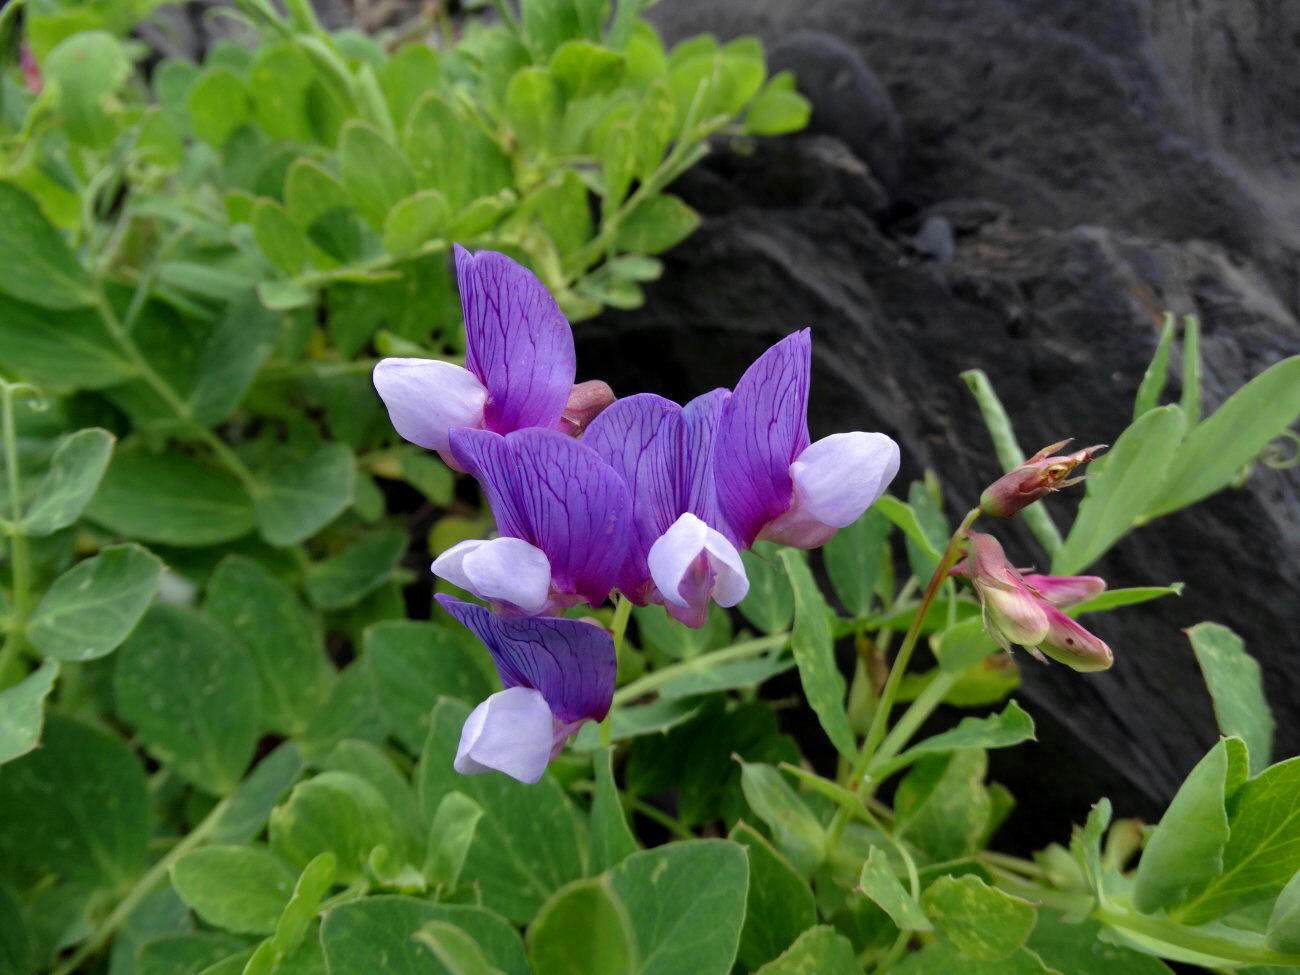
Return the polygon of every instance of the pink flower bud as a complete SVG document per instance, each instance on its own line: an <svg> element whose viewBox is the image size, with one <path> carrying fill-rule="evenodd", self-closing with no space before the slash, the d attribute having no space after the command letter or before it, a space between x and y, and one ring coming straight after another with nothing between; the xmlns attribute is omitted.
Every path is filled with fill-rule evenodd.
<svg viewBox="0 0 1300 975"><path fill-rule="evenodd" d="M1107 644L1084 628L1077 622L1053 607L1048 607L1046 611L1049 624L1047 635L1039 642L1038 647L1045 655L1079 672L1093 672L1107 669L1113 664L1113 655Z"/></svg>
<svg viewBox="0 0 1300 975"><path fill-rule="evenodd" d="M29 91L38 95L43 89L43 77L39 66L27 42L23 41L20 45L20 63L25 85Z"/></svg>
<svg viewBox="0 0 1300 975"><path fill-rule="evenodd" d="M616 397L611 387L602 380L591 380L574 385L564 406L561 418L556 425L556 430L571 436L579 436L596 416L615 401Z"/></svg>
<svg viewBox="0 0 1300 975"><path fill-rule="evenodd" d="M1067 479L1073 469L1095 457L1107 445L1095 445L1067 455L1048 455L1071 441L1063 440L1044 448L1023 463L994 482L981 494L980 507L983 513L998 517L1009 517L1051 492L1078 482L1081 478Z"/></svg>
<svg viewBox="0 0 1300 975"><path fill-rule="evenodd" d="M1103 592L1108 585L1104 579L1094 576L1078 576L1058 577L1028 573L1023 575L1023 580L1030 589L1056 607L1066 607L1095 597Z"/></svg>

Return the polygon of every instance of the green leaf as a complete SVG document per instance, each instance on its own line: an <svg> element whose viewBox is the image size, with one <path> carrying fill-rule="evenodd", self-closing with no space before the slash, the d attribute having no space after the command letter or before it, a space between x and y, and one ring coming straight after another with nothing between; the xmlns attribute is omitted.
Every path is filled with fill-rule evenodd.
<svg viewBox="0 0 1300 975"><path fill-rule="evenodd" d="M528 929L526 942L529 962L534 975L585 975L596 972L629 973L639 972L635 934L624 903L614 893L608 875L572 882L552 896L541 908Z"/></svg>
<svg viewBox="0 0 1300 975"><path fill-rule="evenodd" d="M1231 908L1267 899L1280 891L1300 867L1300 846L1294 839L1300 832L1300 756L1274 765L1241 786L1230 798L1229 838L1223 850L1223 869L1197 892L1189 902L1170 912L1175 919L1188 924L1196 924L1218 917Z"/></svg>
<svg viewBox="0 0 1300 975"><path fill-rule="evenodd" d="M443 796L432 818L423 873L431 885L447 890L454 889L458 883L483 810L479 805L462 793L453 791Z"/></svg>
<svg viewBox="0 0 1300 975"><path fill-rule="evenodd" d="M1012 699L1001 713L982 717L969 716L962 719L955 728L924 739L908 749L907 754L935 753L970 748L991 748L1008 747L1027 741L1035 740L1033 719Z"/></svg>
<svg viewBox="0 0 1300 975"><path fill-rule="evenodd" d="M1101 901L1106 892L1105 877L1102 862L1101 843L1112 817L1112 808L1108 799L1102 798L1091 808L1084 827L1074 827L1069 848L1089 887Z"/></svg>
<svg viewBox="0 0 1300 975"><path fill-rule="evenodd" d="M338 881L351 883L363 878L371 852L377 845L397 850L398 832L392 811L381 793L370 783L350 772L326 771L295 786L287 801L271 813L268 832L271 849L291 864L301 868L321 853L328 852L336 856Z"/></svg>
<svg viewBox="0 0 1300 975"><path fill-rule="evenodd" d="M750 104L744 119L745 131L751 135L768 136L784 134L800 130L807 124L811 114L811 103L794 89L795 79L791 72L783 71L772 77Z"/></svg>
<svg viewBox="0 0 1300 975"><path fill-rule="evenodd" d="M390 252L398 254L416 250L420 246L444 233L450 220L450 213L446 198L437 189L424 189L403 199L388 212L382 228L384 248Z"/></svg>
<svg viewBox="0 0 1300 975"><path fill-rule="evenodd" d="M424 975L449 969L435 966L435 957L428 947L415 939L417 932L431 921L447 922L466 932L478 946L487 961L509 975L530 975L521 939L509 924L493 912L477 906L435 904L409 897L389 896L371 896L342 904L327 911L322 922L320 934L328 971L332 973L383 972L387 975Z"/></svg>
<svg viewBox="0 0 1300 975"><path fill-rule="evenodd" d="M419 188L434 188L443 193L455 218L449 232L454 234L465 217L464 209L474 201L495 195L498 191L514 185L513 168L501 149L438 92L431 91L416 102L408 118L402 141L403 151L414 167Z"/></svg>
<svg viewBox="0 0 1300 975"><path fill-rule="evenodd" d="M1300 415L1300 356L1294 356L1277 363L1239 389L1213 414L1193 429L1175 456L1163 483L1164 491L1152 499L1143 513L1147 520L1183 508L1226 487L1243 467L1262 451L1269 441L1282 434Z"/></svg>
<svg viewBox="0 0 1300 975"><path fill-rule="evenodd" d="M577 11L573 0L532 0L521 6L521 23L524 39L536 59L544 60L562 43L569 38L581 36Z"/></svg>
<svg viewBox="0 0 1300 975"><path fill-rule="evenodd" d="M410 620L392 620L374 624L364 632L362 662L371 674L384 716L395 737L415 754L421 750L428 736L432 706L442 696L475 705L497 689L497 680L488 655L478 641L442 625Z"/></svg>
<svg viewBox="0 0 1300 975"><path fill-rule="evenodd" d="M983 784L987 763L985 752L978 749L963 749L944 755L936 755L923 757L900 782L896 791L895 805L898 824L897 838L907 840L938 860L955 859L972 853L978 848L993 810L991 797Z"/></svg>
<svg viewBox="0 0 1300 975"><path fill-rule="evenodd" d="M254 510L259 533L268 543L280 547L296 544L314 535L352 503L356 473L354 454L345 444L327 442L305 457L281 456L259 477Z"/></svg>
<svg viewBox="0 0 1300 975"><path fill-rule="evenodd" d="M741 933L737 961L747 969L756 969L785 951L803 931L817 922L816 904L809 887L785 858L756 829L741 821L732 830L728 838L746 848L750 874L744 926Z"/></svg>
<svg viewBox="0 0 1300 975"><path fill-rule="evenodd" d="M553 74L544 68L529 65L521 68L512 76L506 90L503 114L505 120L522 146L535 153L545 150L557 137L564 108L564 96Z"/></svg>
<svg viewBox="0 0 1300 975"><path fill-rule="evenodd" d="M312 565L305 574L304 587L313 604L322 609L340 609L354 604L379 587L391 574L406 545L406 534L398 530L384 530L364 537L337 555Z"/></svg>
<svg viewBox="0 0 1300 975"><path fill-rule="evenodd" d="M752 550L741 551L741 556L749 583L749 591L737 607L743 615L763 633L776 633L789 629L794 611L794 599L785 570L775 561L779 546L769 542L756 542Z"/></svg>
<svg viewBox="0 0 1300 975"><path fill-rule="evenodd" d="M614 866L640 848L627 822L612 771L612 748L603 748L592 754L595 785L590 818L590 862L592 872L599 872Z"/></svg>
<svg viewBox="0 0 1300 975"><path fill-rule="evenodd" d="M1144 373L1134 400L1133 421L1137 419L1158 405L1166 383L1169 354L1175 327L1175 319L1173 313L1165 311L1162 327L1152 359Z"/></svg>
<svg viewBox="0 0 1300 975"><path fill-rule="evenodd" d="M1175 582L1165 586L1133 587L1108 590L1095 597L1070 606L1065 611L1070 617L1142 603L1169 595L1181 595L1185 586L1182 582Z"/></svg>
<svg viewBox="0 0 1300 975"><path fill-rule="evenodd" d="M559 84L567 98L572 101L611 91L620 84L626 69L626 59L622 54L581 39L567 40L556 49L549 62L549 70Z"/></svg>
<svg viewBox="0 0 1300 975"><path fill-rule="evenodd" d="M1138 909L1147 913L1179 904L1191 890L1201 887L1222 870L1230 828L1226 804L1227 798L1245 778L1247 758L1241 739L1224 738L1190 772L1147 842L1134 880L1133 902Z"/></svg>
<svg viewBox="0 0 1300 975"><path fill-rule="evenodd" d="M33 611L27 626L27 636L33 646L44 655L66 661L86 661L105 656L123 642L136 626L158 590L163 566L159 559L137 544L107 547L97 555L77 564L55 580Z"/></svg>
<svg viewBox="0 0 1300 975"><path fill-rule="evenodd" d="M785 549L778 553L789 577L794 596L795 620L791 641L805 695L818 718L824 731L841 754L852 758L856 751L853 734L849 726L844 707L845 681L837 668L826 604L801 553L795 550Z"/></svg>
<svg viewBox="0 0 1300 975"><path fill-rule="evenodd" d="M70 880L90 880L110 887L130 883L145 866L150 828L149 802L144 770L127 745L113 734L53 713L47 719L40 748L4 766L0 774L0 860L9 879L25 884L51 872Z"/></svg>
<svg viewBox="0 0 1300 975"><path fill-rule="evenodd" d="M1269 765L1275 723L1264 693L1262 671L1257 661L1245 651L1242 639L1228 628L1216 623L1201 623L1186 630L1213 702L1217 722L1222 735L1240 737L1248 748L1251 774L1257 774Z"/></svg>
<svg viewBox="0 0 1300 975"><path fill-rule="evenodd" d="M1300 872L1297 872L1286 885L1278 896L1269 917L1265 938L1269 947L1276 951L1295 954L1300 954Z"/></svg>
<svg viewBox="0 0 1300 975"><path fill-rule="evenodd" d="M1036 921L1036 907L1029 902L989 886L972 873L957 877L943 876L934 881L922 896L922 906L934 924L939 935L965 957L984 961L998 961L1006 958L1025 943Z"/></svg>
<svg viewBox="0 0 1300 975"><path fill-rule="evenodd" d="M476 943L468 934L449 922L441 921L431 921L425 925L413 936L415 940L426 946L445 969L455 975L500 975L500 970L489 964Z"/></svg>
<svg viewBox="0 0 1300 975"><path fill-rule="evenodd" d="M470 710L464 704L443 698L434 707L429 736L416 774L420 805L426 818L431 818L445 795L453 791L462 793L484 810L464 864L463 877L477 881L484 905L518 922L527 922L554 891L583 874L578 819L563 790L549 774L530 787L497 773L465 777L454 772L452 764L463 723Z"/></svg>
<svg viewBox="0 0 1300 975"><path fill-rule="evenodd" d="M59 103L65 130L72 141L95 148L107 147L118 131L114 94L131 75L131 64L121 42L106 31L94 30L76 33L58 44L41 62L43 77L58 85Z"/></svg>
<svg viewBox="0 0 1300 975"><path fill-rule="evenodd" d="M251 846L209 846L189 851L173 863L170 870L172 884L186 904L208 924L237 933L272 934L293 890L297 876L285 863L264 848Z"/></svg>
<svg viewBox="0 0 1300 975"><path fill-rule="evenodd" d="M0 691L0 765L34 750L39 742L44 720L44 701L52 689L59 670L58 662L47 659L40 667L17 683Z"/></svg>
<svg viewBox="0 0 1300 975"><path fill-rule="evenodd" d="M0 884L0 971L19 973L33 970L31 945L23 915L22 907L14 895L4 886Z"/></svg>
<svg viewBox="0 0 1300 975"><path fill-rule="evenodd" d="M286 210L291 219L301 227L307 228L322 215L331 211L350 208L351 202L346 191L335 175L313 160L306 157L299 157L290 164L285 176L284 197Z"/></svg>
<svg viewBox="0 0 1300 975"><path fill-rule="evenodd" d="M1185 429L1185 420L1179 406L1157 407L1139 418L1123 432L1105 459L1105 463L1086 476L1087 491L1066 541L1053 558L1052 572L1058 575L1074 575L1094 562L1116 541L1138 524L1150 517L1147 513L1172 475L1170 470Z"/></svg>
<svg viewBox="0 0 1300 975"><path fill-rule="evenodd" d="M333 884L337 862L334 855L328 851L318 855L308 862L295 882L291 895L276 923L271 943L275 951L285 955L291 953L300 945L317 913L320 902Z"/></svg>
<svg viewBox="0 0 1300 975"><path fill-rule="evenodd" d="M257 202L253 212L252 223L255 242L273 266L283 274L291 276L301 271L307 259L308 241L302 229L291 220L284 206L275 200L261 198Z"/></svg>
<svg viewBox="0 0 1300 975"><path fill-rule="evenodd" d="M914 898L901 884L889 862L887 854L878 847L872 846L860 874L858 885L866 896L886 912L900 930L928 931L933 929L931 923Z"/></svg>
<svg viewBox="0 0 1300 975"><path fill-rule="evenodd" d="M243 843L262 831L274 806L293 784L306 766L305 760L294 743L286 741L282 743L256 765L226 802L226 806L208 834L211 842L221 844Z"/></svg>
<svg viewBox="0 0 1300 975"><path fill-rule="evenodd" d="M981 616L974 616L946 628L938 637L935 654L944 673L959 674L974 666L999 649L997 645L985 630Z"/></svg>
<svg viewBox="0 0 1300 975"><path fill-rule="evenodd" d="M1107 975L1172 975L1170 968L1158 959L1129 948L1101 940L1102 927L1097 921L1085 920L1079 923L1065 923L1059 915L1049 910L1040 909L1037 922L1027 942L1027 947L1042 958L1047 965L1062 973L1103 973Z"/></svg>
<svg viewBox="0 0 1300 975"><path fill-rule="evenodd" d="M41 307L16 301L0 293L0 357L12 371L42 386L57 389L79 388L96 389L120 383L132 377L135 367L123 358L97 315L87 310L64 310L56 319ZM0 252L5 248L4 228L0 226ZM0 182L0 210L4 204L4 184Z"/></svg>
<svg viewBox="0 0 1300 975"><path fill-rule="evenodd" d="M251 117L251 99L246 85L239 75L226 68L208 68L190 88L187 100L191 127L199 138L218 149L223 147L233 132Z"/></svg>
<svg viewBox="0 0 1300 975"><path fill-rule="evenodd" d="M700 218L696 212L675 196L663 194L649 197L628 214L618 227L614 245L620 250L653 255L669 249L690 235L698 226Z"/></svg>
<svg viewBox="0 0 1300 975"><path fill-rule="evenodd" d="M1200 332L1198 319L1193 315L1184 316L1184 326L1182 352L1183 367L1182 383L1183 387L1180 402L1189 431L1195 429L1200 420Z"/></svg>
<svg viewBox="0 0 1300 975"><path fill-rule="evenodd" d="M135 957L135 975L208 975L210 970L238 951L243 958L247 956L247 941L241 937L217 932L195 932L163 935L145 942L137 951ZM231 971L218 968L213 975L231 975Z"/></svg>
<svg viewBox="0 0 1300 975"><path fill-rule="evenodd" d="M87 517L113 531L139 540L184 546L204 546L232 540L246 534L253 526L253 506L235 481L220 470L181 453L154 455L116 450L99 489L86 511Z"/></svg>
<svg viewBox="0 0 1300 975"><path fill-rule="evenodd" d="M221 561L209 581L204 611L208 617L225 625L241 640L257 670L261 691L262 709L267 727L288 735L302 731L321 707L334 680L334 670L327 657L319 626L288 584L251 559L233 555Z"/></svg>
<svg viewBox="0 0 1300 975"><path fill-rule="evenodd" d="M943 554L931 542L915 511L907 504L891 495L881 495L869 510L877 511L899 528L909 540L916 544L920 551L937 564Z"/></svg>
<svg viewBox="0 0 1300 975"><path fill-rule="evenodd" d="M823 546L823 558L826 570L836 594L845 608L851 613L858 616L866 615L871 611L885 543L891 528L891 522L877 510L873 508L868 510L851 525L840 530Z"/></svg>
<svg viewBox="0 0 1300 975"><path fill-rule="evenodd" d="M803 932L787 951L758 970L755 975L857 975L862 971L851 942L829 925L818 925Z"/></svg>
<svg viewBox="0 0 1300 975"><path fill-rule="evenodd" d="M24 534L33 537L42 537L74 523L90 501L99 485L111 455L114 439L111 434L101 428L89 428L73 433L62 441L51 458L50 468L21 524Z"/></svg>
<svg viewBox="0 0 1300 975"><path fill-rule="evenodd" d="M377 230L381 230L390 210L417 189L413 174L403 155L373 127L354 119L345 125L340 136L338 150L340 173L343 183L362 217Z"/></svg>
<svg viewBox="0 0 1300 975"><path fill-rule="evenodd" d="M993 962L971 959L961 954L948 943L938 942L926 947L920 951L906 956L890 969L890 975L946 975L959 972L963 975L1066 975L1048 966L1032 950L1023 947L1016 950L1006 957ZM1108 969L1100 969L1097 974L1111 975Z"/></svg>
<svg viewBox="0 0 1300 975"><path fill-rule="evenodd" d="M789 860L794 869L803 877L810 876L826 856L826 836L822 825L812 811L776 768L768 764L742 762L741 784L746 801L768 828L776 846Z"/></svg>
<svg viewBox="0 0 1300 975"><path fill-rule="evenodd" d="M674 975L688 970L694 975L727 975L734 961L744 917L749 878L744 848L725 840L693 840L634 853L608 874L613 894L624 904L635 935L639 965L634 971L640 975Z"/></svg>
<svg viewBox="0 0 1300 975"><path fill-rule="evenodd" d="M387 850L389 854L413 864L418 863L424 855L428 831L427 826L420 813L413 788L406 775L395 766L394 762L379 745L359 740L345 740L338 743L319 764L323 770L349 773L369 783L383 798L398 832L400 844Z"/></svg>
<svg viewBox="0 0 1300 975"><path fill-rule="evenodd" d="M68 309L93 303L97 294L89 277L59 232L46 218L33 198L10 182L0 181L0 265L7 270L0 278L0 291L22 301L45 308Z"/></svg>
<svg viewBox="0 0 1300 975"><path fill-rule="evenodd" d="M389 732L384 720L373 679L362 661L356 661L339 673L332 686L330 694L297 740L305 755L315 761L329 752L340 742L351 738L376 743L383 741Z"/></svg>
<svg viewBox="0 0 1300 975"><path fill-rule="evenodd" d="M119 651L114 672L113 690L121 717L133 725L149 750L182 777L210 793L228 796L240 781L261 731L259 687L255 668L240 645L225 628L193 612L164 604L152 607Z"/></svg>
<svg viewBox="0 0 1300 975"><path fill-rule="evenodd" d="M707 651L726 645L731 635L729 615L719 607L711 607L704 627L691 628L680 625L660 606L651 605L644 607L634 607L633 613L643 648L653 648L674 659L681 660L691 659Z"/></svg>

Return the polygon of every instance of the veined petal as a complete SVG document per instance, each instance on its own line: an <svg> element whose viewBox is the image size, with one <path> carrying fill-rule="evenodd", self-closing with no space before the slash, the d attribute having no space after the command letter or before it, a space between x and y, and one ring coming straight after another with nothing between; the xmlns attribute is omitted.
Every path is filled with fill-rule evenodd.
<svg viewBox="0 0 1300 975"><path fill-rule="evenodd" d="M451 614L487 646L505 688L523 686L541 692L558 722L569 724L587 719L602 720L607 713L613 696L616 666L612 636L603 628L577 620L554 617L502 617L483 608L439 593L435 598Z"/></svg>
<svg viewBox="0 0 1300 975"><path fill-rule="evenodd" d="M377 363L373 371L373 382L388 411L393 426L404 439L429 449L445 451L449 448L448 431L456 427L478 427L483 425L488 392L481 381L465 368L440 360L412 358L386 358Z"/></svg>
<svg viewBox="0 0 1300 975"><path fill-rule="evenodd" d="M1059 577L1034 574L1025 574L1022 579L1028 586L1053 605L1059 607L1066 607L1100 595L1108 586L1103 578L1095 576L1079 576Z"/></svg>
<svg viewBox="0 0 1300 975"><path fill-rule="evenodd" d="M466 329L466 368L480 380L488 393L483 426L500 434L533 426L551 428L558 424L574 383L576 361L571 329L555 301L535 275L503 254L487 251L473 255L457 244L454 249L458 285Z"/></svg>
<svg viewBox="0 0 1300 975"><path fill-rule="evenodd" d="M773 345L750 366L738 383L733 394L723 404L715 444L716 457L715 480L721 513L744 547L750 545L766 524L789 508L794 487L789 467L809 444L806 415L811 362L810 330L804 328Z"/></svg>
<svg viewBox="0 0 1300 975"><path fill-rule="evenodd" d="M460 774L474 774L494 770L502 772L524 783L533 784L540 779L551 757L553 717L543 694L534 689L518 686L497 692L478 705L470 714L463 727L453 767Z"/></svg>
<svg viewBox="0 0 1300 975"><path fill-rule="evenodd" d="M430 567L435 574L489 602L502 604L527 614L539 613L547 606L551 582L550 564L544 552L520 538L504 536L490 540L469 540L458 543L440 554Z"/></svg>
<svg viewBox="0 0 1300 975"><path fill-rule="evenodd" d="M597 606L606 598L626 555L631 520L628 489L620 475L589 446L553 430L531 428L517 431L504 437L485 431L458 428L450 435L453 458L480 482L495 516L499 534L523 539L541 550L549 560L553 590L563 594L576 594Z"/></svg>
<svg viewBox="0 0 1300 975"><path fill-rule="evenodd" d="M722 534L689 512L681 515L651 547L648 562L652 578L667 605L694 611L689 618L677 617L690 625L702 625L710 597L723 606L733 606L744 598L748 590L748 581L738 551Z"/></svg>
<svg viewBox="0 0 1300 975"><path fill-rule="evenodd" d="M678 511L693 513L728 537L734 544L736 540L719 506L715 478L715 443L724 405L731 396L730 391L720 388L701 395L688 402L681 410L678 446Z"/></svg>

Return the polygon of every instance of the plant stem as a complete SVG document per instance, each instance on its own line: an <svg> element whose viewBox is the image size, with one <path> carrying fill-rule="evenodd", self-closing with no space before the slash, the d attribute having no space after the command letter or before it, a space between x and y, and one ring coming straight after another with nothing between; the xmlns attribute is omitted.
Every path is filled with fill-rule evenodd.
<svg viewBox="0 0 1300 975"><path fill-rule="evenodd" d="M920 756L910 752L899 753L921 725L941 703L956 682L958 675L941 671L927 685L905 711L882 742L875 755L869 763L864 774L875 783L879 783Z"/></svg>
<svg viewBox="0 0 1300 975"><path fill-rule="evenodd" d="M14 416L14 396L23 386L4 383L0 393L2 416L3 445L12 522L10 529L10 554L12 590L10 628L0 649L0 689L7 685L8 673L17 661L23 646L26 617L30 609L30 556L28 540L22 529L23 507L21 493L21 477L18 465L16 426Z"/></svg>
<svg viewBox="0 0 1300 975"><path fill-rule="evenodd" d="M616 692L613 700L616 707L645 695L683 674L710 667L717 664L759 655L768 650L784 646L789 641L789 632L784 632L735 644L730 647L708 653L659 669L632 682Z"/></svg>
<svg viewBox="0 0 1300 975"><path fill-rule="evenodd" d="M626 797L625 802L629 810L645 817L666 829L679 839L688 840L695 839L694 834L676 819L663 811L644 801L636 798Z"/></svg>
<svg viewBox="0 0 1300 975"><path fill-rule="evenodd" d="M951 537L916 609L883 689L861 750L850 775L849 784L856 790L885 735L889 717L903 677L918 639L924 618L938 590L947 577L948 571L957 560L961 542L970 526L981 513L977 507L968 513ZM830 825L828 842L832 848L837 844L850 815L850 810L841 805L837 810Z"/></svg>
<svg viewBox="0 0 1300 975"><path fill-rule="evenodd" d="M224 799L216 804L208 814L195 828L160 859L136 882L114 909L68 959L53 971L50 975L71 975L90 957L103 948L141 902L152 893L166 877L172 865L186 853L203 843L218 823L230 800Z"/></svg>
<svg viewBox="0 0 1300 975"><path fill-rule="evenodd" d="M620 594L617 601L611 626L616 672L618 659L624 640L632 604L626 597ZM612 744L612 722L613 702L612 698L610 709L599 725L599 733L600 743L605 746Z"/></svg>
<svg viewBox="0 0 1300 975"><path fill-rule="evenodd" d="M1228 964L1241 965L1300 966L1300 955L1282 953L1263 946L1246 945L1162 918L1146 916L1105 904L1093 910L1091 917L1112 927L1183 950L1217 958Z"/></svg>

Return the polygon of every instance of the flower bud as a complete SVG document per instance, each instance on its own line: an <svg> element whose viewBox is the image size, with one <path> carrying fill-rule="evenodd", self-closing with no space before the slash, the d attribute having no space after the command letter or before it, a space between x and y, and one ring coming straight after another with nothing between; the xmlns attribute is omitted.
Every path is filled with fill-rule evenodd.
<svg viewBox="0 0 1300 975"><path fill-rule="evenodd" d="M1049 625L1046 636L1038 643L1038 649L1047 656L1080 672L1093 672L1107 669L1113 664L1113 655L1108 645L1072 619L1053 607L1047 607L1046 612Z"/></svg>
<svg viewBox="0 0 1300 975"><path fill-rule="evenodd" d="M963 563L965 575L969 577L980 599L986 632L1005 650L1013 643L1032 648L1047 635L1049 624L1044 604L1022 581L1019 574L1008 562L1000 544L992 535L972 532L969 536L969 556Z"/></svg>
<svg viewBox="0 0 1300 975"><path fill-rule="evenodd" d="M611 387L602 380L590 380L574 385L565 404L561 417L556 426L557 431L577 438L597 415L614 402L616 397Z"/></svg>
<svg viewBox="0 0 1300 975"><path fill-rule="evenodd" d="M1100 594L1106 589L1107 584L1104 579L1094 576L1078 576L1058 577L1029 573L1022 576L1023 580L1030 589L1056 607L1065 607L1091 599Z"/></svg>
<svg viewBox="0 0 1300 975"><path fill-rule="evenodd" d="M1070 440L1063 440L1044 448L1023 463L994 482L981 495L980 508L983 513L998 517L1009 517L1051 492L1078 482L1082 478L1066 479L1074 468L1090 460L1107 445L1095 445L1067 455L1050 455L1056 450L1068 444Z"/></svg>

